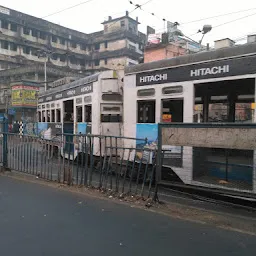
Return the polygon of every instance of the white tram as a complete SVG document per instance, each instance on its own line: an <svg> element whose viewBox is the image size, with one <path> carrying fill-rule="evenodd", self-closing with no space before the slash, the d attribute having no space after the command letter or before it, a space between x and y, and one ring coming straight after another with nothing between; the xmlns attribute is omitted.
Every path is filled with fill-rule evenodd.
<svg viewBox="0 0 256 256"><path fill-rule="evenodd" d="M64 134L72 134L76 135L89 133L97 135L118 136L122 136L122 118L123 108L122 101L123 71L117 71L110 70L80 79L75 81L47 91L39 95L38 104L38 125L39 135L44 138L53 141L58 137L58 134L63 134L67 141L73 140L73 136L69 136ZM71 143L62 146L62 155L67 156ZM72 154L76 159L79 149L76 144L78 140L74 140L75 149L72 148ZM95 156L99 154L99 145L95 139L94 152Z"/></svg>
<svg viewBox="0 0 256 256"><path fill-rule="evenodd" d="M254 113L255 101L256 61L256 43L244 45L210 51L128 67L125 71L124 86L124 137L147 137L147 143L134 145L138 147L156 147L158 138L158 123L183 122L187 123L200 122L242 122L246 123L255 122L256 118ZM224 170L228 167L229 180L243 183L245 189L251 190L253 186L256 190L256 173L254 151L233 150L230 154L228 164L223 155L222 149L199 149L200 161L205 161L208 165L208 170L200 170L200 164L195 161L194 148L178 146L162 146L166 153L162 164L186 184L192 184L205 178L222 178L226 175Z"/></svg>

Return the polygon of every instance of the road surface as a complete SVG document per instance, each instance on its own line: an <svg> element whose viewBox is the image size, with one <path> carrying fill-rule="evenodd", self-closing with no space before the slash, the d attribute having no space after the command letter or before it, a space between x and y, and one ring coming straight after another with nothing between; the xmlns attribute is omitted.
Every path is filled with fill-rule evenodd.
<svg viewBox="0 0 256 256"><path fill-rule="evenodd" d="M103 200L99 200L37 184L16 180L9 177L0 176L0 256L59 256L97 255L127 256L184 255L205 255L209 256L234 255L256 255L256 237L240 233L175 219L158 214Z"/></svg>

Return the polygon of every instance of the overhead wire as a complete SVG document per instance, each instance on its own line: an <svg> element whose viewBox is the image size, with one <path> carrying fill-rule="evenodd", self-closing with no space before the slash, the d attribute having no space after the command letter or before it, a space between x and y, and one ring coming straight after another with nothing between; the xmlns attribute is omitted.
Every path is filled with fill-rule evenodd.
<svg viewBox="0 0 256 256"><path fill-rule="evenodd" d="M225 25L228 24L235 22L239 20L241 20L252 16L256 15L256 13L252 13L254 14L250 14L236 19L222 23L212 27L212 29L214 29ZM201 32L199 31L191 35L190 36L190 37L195 35Z"/></svg>
<svg viewBox="0 0 256 256"><path fill-rule="evenodd" d="M44 19L49 17L60 13L74 8L85 4L90 2L94 0L86 0L88 1L84 1L79 3L72 6L70 6L61 10L57 11L42 17L40 18Z"/></svg>
<svg viewBox="0 0 256 256"><path fill-rule="evenodd" d="M136 10L139 9L141 9L141 7L147 4L152 1L154 0L148 0L147 2L140 4L133 4L133 2L131 1L129 1L131 5L132 4L136 7L130 11L128 11L128 14L130 14ZM110 28L118 22L118 20L116 21L109 26L108 28Z"/></svg>
<svg viewBox="0 0 256 256"><path fill-rule="evenodd" d="M256 8L256 7L254 8L246 9L238 11L226 13L218 15L207 17L199 19L186 22L181 23L180 25L183 25L197 22L201 21L215 18L220 17L226 16L239 13L248 11L255 10Z"/></svg>

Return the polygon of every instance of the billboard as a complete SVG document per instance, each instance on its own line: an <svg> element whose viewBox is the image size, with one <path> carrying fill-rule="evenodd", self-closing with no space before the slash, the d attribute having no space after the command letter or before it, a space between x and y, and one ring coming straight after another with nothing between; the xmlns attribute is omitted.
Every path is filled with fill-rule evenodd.
<svg viewBox="0 0 256 256"><path fill-rule="evenodd" d="M11 101L12 107L25 107L36 108L37 106L37 97L39 89L39 88L35 86L19 85L14 85L13 87L12 85L12 90Z"/></svg>
<svg viewBox="0 0 256 256"><path fill-rule="evenodd" d="M162 34L160 33L156 34L149 34L148 37L148 44L160 44L162 40Z"/></svg>

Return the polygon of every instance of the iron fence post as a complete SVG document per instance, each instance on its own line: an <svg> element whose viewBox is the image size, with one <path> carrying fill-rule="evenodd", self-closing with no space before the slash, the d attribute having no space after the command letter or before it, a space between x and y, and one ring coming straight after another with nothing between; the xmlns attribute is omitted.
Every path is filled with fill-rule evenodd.
<svg viewBox="0 0 256 256"><path fill-rule="evenodd" d="M5 118L3 120L3 147L2 145L3 149L3 166L6 171L8 164L8 147L7 143L8 137L7 139L8 133L7 135L8 131L8 120L9 119Z"/></svg>

